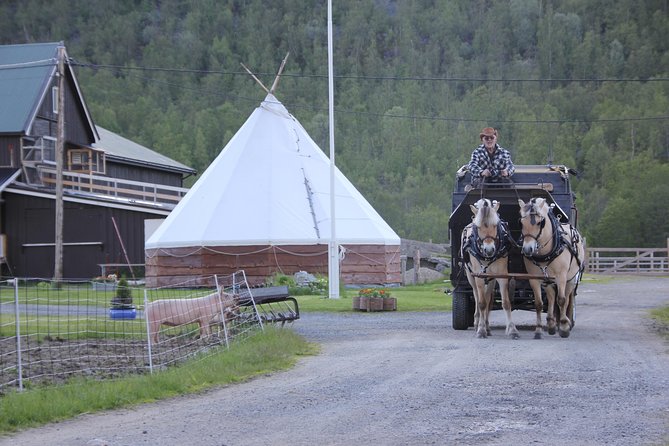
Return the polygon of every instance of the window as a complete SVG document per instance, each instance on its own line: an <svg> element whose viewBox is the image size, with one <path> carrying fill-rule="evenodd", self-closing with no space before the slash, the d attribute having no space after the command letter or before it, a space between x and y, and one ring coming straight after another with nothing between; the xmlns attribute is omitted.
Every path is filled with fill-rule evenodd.
<svg viewBox="0 0 669 446"><path fill-rule="evenodd" d="M105 161L104 152L87 149L68 150L68 170L73 172L92 173L105 173Z"/></svg>
<svg viewBox="0 0 669 446"><path fill-rule="evenodd" d="M42 136L42 161L47 162L56 163L56 142L57 142L56 138L49 136Z"/></svg>
<svg viewBox="0 0 669 446"><path fill-rule="evenodd" d="M58 88L59 87L56 86L52 87L52 110L54 114L58 114L58 101L59 97L58 92Z"/></svg>

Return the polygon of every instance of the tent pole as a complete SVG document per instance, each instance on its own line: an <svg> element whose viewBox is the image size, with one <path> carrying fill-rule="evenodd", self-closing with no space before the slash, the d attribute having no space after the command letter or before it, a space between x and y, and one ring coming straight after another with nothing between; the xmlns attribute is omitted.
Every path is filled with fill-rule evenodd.
<svg viewBox="0 0 669 446"><path fill-rule="evenodd" d="M334 113L333 109L334 97L333 74L333 54L332 31L332 1L328 0L327 12L328 16L328 73L329 107L329 135L330 157L330 206L331 228L331 237L329 242L328 255L329 265L328 269L329 275L329 297L335 299L339 299L339 260L338 245L336 237L335 193L335 156L334 133Z"/></svg>

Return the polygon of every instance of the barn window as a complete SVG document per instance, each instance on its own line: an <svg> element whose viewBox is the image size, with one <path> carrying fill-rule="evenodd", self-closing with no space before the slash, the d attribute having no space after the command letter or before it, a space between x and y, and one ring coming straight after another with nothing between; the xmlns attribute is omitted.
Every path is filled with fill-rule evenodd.
<svg viewBox="0 0 669 446"><path fill-rule="evenodd" d="M53 88L52 86L52 110L54 114L58 114L58 87L54 86Z"/></svg>
<svg viewBox="0 0 669 446"><path fill-rule="evenodd" d="M105 159L104 152L97 151L92 149L77 149L68 151L68 170L75 172L90 173L105 173Z"/></svg>

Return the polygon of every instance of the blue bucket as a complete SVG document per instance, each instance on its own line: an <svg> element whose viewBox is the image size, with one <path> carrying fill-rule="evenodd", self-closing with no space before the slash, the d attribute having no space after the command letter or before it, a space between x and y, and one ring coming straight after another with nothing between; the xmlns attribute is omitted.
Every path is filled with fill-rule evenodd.
<svg viewBox="0 0 669 446"><path fill-rule="evenodd" d="M134 309L111 309L109 310L109 314L111 319L135 319L136 317L136 309L132 308Z"/></svg>

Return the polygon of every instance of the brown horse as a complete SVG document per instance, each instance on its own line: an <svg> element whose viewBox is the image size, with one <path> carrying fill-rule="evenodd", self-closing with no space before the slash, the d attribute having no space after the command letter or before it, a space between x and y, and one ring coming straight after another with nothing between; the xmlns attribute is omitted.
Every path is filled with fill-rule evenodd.
<svg viewBox="0 0 669 446"><path fill-rule="evenodd" d="M505 223L500 220L498 213L499 205L497 201L492 202L487 199L479 199L471 208L474 215L473 222L464 228L462 235L462 257L465 261L465 269L468 280L472 288L476 304L474 323L477 337L484 338L491 334L489 324L489 315L492 308L495 282L493 278L497 281L502 299L502 305L506 315L506 334L515 340L520 336L511 317L511 304L509 295L508 262L508 231Z"/></svg>
<svg viewBox="0 0 669 446"><path fill-rule="evenodd" d="M559 317L558 334L564 338L568 337L574 324L573 314L575 301L576 290L584 268L585 250L583 240L578 231L569 224L561 224L551 211L551 206L542 198L533 198L527 203L519 199L522 233L520 243L525 265L528 273L537 276L543 276L543 279L529 279L534 294L537 322L535 330L535 339L540 339L542 335L541 313L543 305L541 298L541 286L544 285L548 302L547 315L547 323L548 333L552 335L556 333L556 317ZM555 307L556 290L559 314Z"/></svg>

